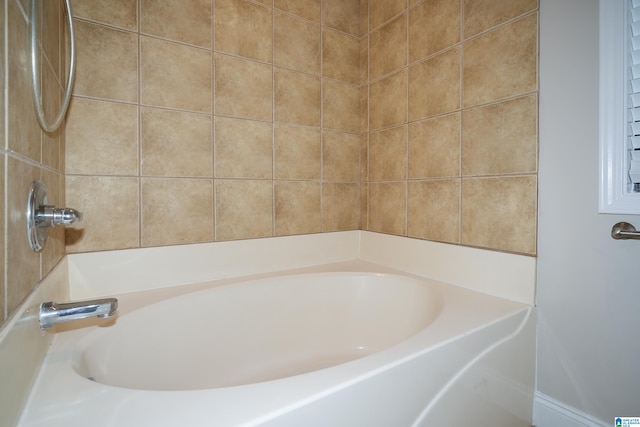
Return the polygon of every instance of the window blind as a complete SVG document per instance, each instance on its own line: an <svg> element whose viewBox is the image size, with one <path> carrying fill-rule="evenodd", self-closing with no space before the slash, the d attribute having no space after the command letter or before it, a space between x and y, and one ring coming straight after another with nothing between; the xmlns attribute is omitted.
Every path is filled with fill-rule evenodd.
<svg viewBox="0 0 640 427"><path fill-rule="evenodd" d="M627 142L628 156L629 191L636 192L640 192L640 0L627 0L628 4L628 13L627 17L628 21L627 32L628 48L627 59L628 63L627 70L628 75L627 79L628 83L627 96L628 122L628 144Z"/></svg>

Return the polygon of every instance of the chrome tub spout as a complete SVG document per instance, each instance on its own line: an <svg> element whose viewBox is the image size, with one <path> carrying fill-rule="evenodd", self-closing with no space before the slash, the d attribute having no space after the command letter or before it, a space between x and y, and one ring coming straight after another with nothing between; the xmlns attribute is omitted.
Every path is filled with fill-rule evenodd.
<svg viewBox="0 0 640 427"><path fill-rule="evenodd" d="M66 303L45 302L41 304L39 313L40 325L41 329L46 329L60 323L92 317L103 318L108 318L113 316L117 312L118 302L116 298L107 298L101 299Z"/></svg>

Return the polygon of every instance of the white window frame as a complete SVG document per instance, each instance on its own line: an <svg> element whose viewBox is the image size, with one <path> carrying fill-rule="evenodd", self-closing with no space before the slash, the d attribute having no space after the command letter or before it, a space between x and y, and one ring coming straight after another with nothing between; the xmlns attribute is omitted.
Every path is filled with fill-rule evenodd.
<svg viewBox="0 0 640 427"><path fill-rule="evenodd" d="M599 212L611 214L640 214L640 194L627 191L627 176L629 168L627 146L627 122L626 99L627 72L626 67L626 39L629 32L626 17L628 0L599 0L600 23L599 37L599 69L600 73L599 90L600 183L599 188Z"/></svg>

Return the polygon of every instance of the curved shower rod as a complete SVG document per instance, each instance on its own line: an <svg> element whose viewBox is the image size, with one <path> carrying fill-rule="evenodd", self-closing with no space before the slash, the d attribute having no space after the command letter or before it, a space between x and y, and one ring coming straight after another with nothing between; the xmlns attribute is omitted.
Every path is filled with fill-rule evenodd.
<svg viewBox="0 0 640 427"><path fill-rule="evenodd" d="M37 0L31 0L31 11L29 27L30 33L31 76L32 78L33 98L36 117L41 128L46 132L50 133L54 132L58 129L64 118L68 109L75 73L75 47L73 23L70 0L64 0L67 14L67 20L69 28L70 50L70 63L66 89L59 111L52 123L48 123L45 117L42 102L42 91L39 83L40 78L37 32L38 21L37 4Z"/></svg>

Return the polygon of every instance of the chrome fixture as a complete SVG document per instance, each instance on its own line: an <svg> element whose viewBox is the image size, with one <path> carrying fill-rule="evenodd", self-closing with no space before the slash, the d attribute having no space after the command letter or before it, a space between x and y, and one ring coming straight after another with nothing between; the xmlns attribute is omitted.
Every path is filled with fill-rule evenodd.
<svg viewBox="0 0 640 427"><path fill-rule="evenodd" d="M617 240L622 239L633 239L640 240L640 232L635 230L637 229L631 224L626 222L620 222L615 224L612 228L611 233L612 238Z"/></svg>
<svg viewBox="0 0 640 427"><path fill-rule="evenodd" d="M46 132L51 133L56 131L62 122L67 111L71 97L75 71L75 45L74 36L73 17L69 0L64 1L66 12L69 31L68 34L70 45L70 61L66 88L60 108L52 123L47 123L43 107L42 90L40 80L40 68L38 47L37 30L38 23L45 20L43 18L39 22L38 12L41 8L36 0L32 0L29 27L30 38L29 42L31 61L32 92L36 117L41 128Z"/></svg>
<svg viewBox="0 0 640 427"><path fill-rule="evenodd" d="M108 318L114 316L117 311L118 305L117 299L113 298L100 299L85 301L65 303L45 302L41 304L39 315L40 327L43 329L49 328L59 323L95 317L100 318Z"/></svg>
<svg viewBox="0 0 640 427"><path fill-rule="evenodd" d="M31 185L29 193L27 211L27 229L29 242L31 249L37 252L42 250L46 241L48 228L58 225L71 226L81 221L82 215L79 211L69 208L57 208L48 204L47 192L44 184L40 181L36 180Z"/></svg>

